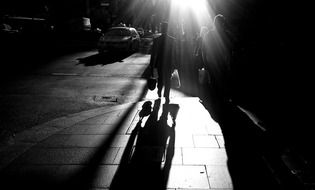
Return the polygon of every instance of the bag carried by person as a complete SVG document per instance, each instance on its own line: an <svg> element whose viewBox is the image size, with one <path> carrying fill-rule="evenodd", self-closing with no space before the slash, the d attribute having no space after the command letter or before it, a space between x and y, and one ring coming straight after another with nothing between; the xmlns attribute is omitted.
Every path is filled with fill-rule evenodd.
<svg viewBox="0 0 315 190"><path fill-rule="evenodd" d="M210 84L211 80L210 82L210 75L208 71L204 68L202 68L198 70L198 75L199 83L202 84Z"/></svg>
<svg viewBox="0 0 315 190"><path fill-rule="evenodd" d="M176 88L180 88L181 86L181 84L179 74L177 69L174 69L174 70L171 76L171 87Z"/></svg>

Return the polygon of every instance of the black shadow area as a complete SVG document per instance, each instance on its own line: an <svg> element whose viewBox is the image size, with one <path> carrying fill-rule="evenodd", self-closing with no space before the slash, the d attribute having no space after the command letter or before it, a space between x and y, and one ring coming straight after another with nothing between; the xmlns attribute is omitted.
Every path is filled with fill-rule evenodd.
<svg viewBox="0 0 315 190"><path fill-rule="evenodd" d="M143 127L142 124L142 116L140 111L140 119L133 131L122 157L120 165L117 171L110 188L111 190L130 189L147 189L162 190L166 189L171 164L174 153L176 116L179 108L177 104L163 105L163 111L160 117L158 119L158 114L161 102L158 98L154 103L153 110ZM169 113L173 120L172 126L169 126L167 121Z"/></svg>
<svg viewBox="0 0 315 190"><path fill-rule="evenodd" d="M110 51L108 52L100 53L96 54L86 57L82 58L78 58L79 64L83 64L86 66L104 65L111 64L117 62L123 62L123 60L131 55L131 53L126 52Z"/></svg>
<svg viewBox="0 0 315 190"><path fill-rule="evenodd" d="M228 157L227 164L229 172L231 176L234 190L245 189L277 189L281 190L288 189L301 189L294 179L288 177L285 179L279 179L283 165L279 159L281 139L275 137L269 133L265 133L260 130L246 114L236 107L233 102L227 102L223 100L212 90L211 94L209 95L208 100L203 102L205 107L213 118L219 124L223 134L227 156ZM291 185L284 185L278 180L285 180Z"/></svg>

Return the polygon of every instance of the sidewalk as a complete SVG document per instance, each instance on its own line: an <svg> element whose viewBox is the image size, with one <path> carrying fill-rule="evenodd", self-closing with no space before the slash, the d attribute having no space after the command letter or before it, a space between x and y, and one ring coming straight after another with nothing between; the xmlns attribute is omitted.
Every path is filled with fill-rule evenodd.
<svg viewBox="0 0 315 190"><path fill-rule="evenodd" d="M0 150L0 162L1 180L5 181L7 189L27 188L34 189L59 189L64 188L99 189L109 189L113 180L123 183L127 179L119 177L117 170L126 172L126 166L130 161L125 162L123 158L129 148L129 159L135 151L137 140L139 141L139 133L135 133L135 128L139 123L139 113L144 102L125 104L108 109L100 108L75 114L54 120L18 134L10 146L4 147ZM164 177L167 181L164 189L214 189L219 188L232 189L231 179L226 165L227 161L223 137L219 125L212 120L209 114L199 102L199 98L187 97L176 97L171 99L171 104L178 104L179 108L176 121L175 134L176 138L171 161L171 166ZM142 149L142 155L147 161L158 160L160 166L165 166L168 155L162 147L152 147L148 144L147 149ZM156 178L158 172L153 169L144 171ZM132 171L133 176L137 178L146 174L139 172ZM141 125L143 130L148 116L143 119ZM140 180L136 183L148 185L146 181ZM159 114L161 114L164 100L162 99ZM154 97L153 92L149 92L147 98ZM170 138L164 147L170 146ZM140 165L139 171L143 171L144 167ZM154 134L145 138L155 138ZM159 157L158 151L163 153L162 157ZM152 107L155 99L151 99Z"/></svg>

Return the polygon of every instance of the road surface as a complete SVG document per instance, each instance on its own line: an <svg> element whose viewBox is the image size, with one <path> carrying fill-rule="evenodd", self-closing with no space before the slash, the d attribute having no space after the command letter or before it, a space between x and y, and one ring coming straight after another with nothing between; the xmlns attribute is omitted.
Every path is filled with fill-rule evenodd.
<svg viewBox="0 0 315 190"><path fill-rule="evenodd" d="M106 53L101 55L97 53L97 50L91 50L61 54L48 59L44 59L39 55L29 55L27 62L22 59L13 59L5 64L9 65L6 76L2 76L0 95L0 109L1 119L0 124L2 133L6 133L13 134L38 124L66 115L102 106L114 106L114 105L137 101L142 95L145 88L146 82L144 74L150 59L150 55L138 53L131 54L117 53ZM30 60L34 61L33 65ZM17 60L23 60L18 62Z"/></svg>

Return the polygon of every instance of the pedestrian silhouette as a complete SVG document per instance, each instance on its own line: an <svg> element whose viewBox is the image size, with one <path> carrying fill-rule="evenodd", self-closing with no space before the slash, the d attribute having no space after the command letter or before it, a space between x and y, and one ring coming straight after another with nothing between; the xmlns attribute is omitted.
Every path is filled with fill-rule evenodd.
<svg viewBox="0 0 315 190"><path fill-rule="evenodd" d="M200 29L200 32L195 41L195 45L193 54L195 59L195 63L198 69L200 69L204 67L204 64L202 58L202 44L203 46L205 36L209 31L208 27L204 26L203 25Z"/></svg>
<svg viewBox="0 0 315 190"><path fill-rule="evenodd" d="M162 24L161 22L161 34L160 36L155 38L153 42L153 46L152 50L150 63L152 71L152 76L153 74L154 68L156 68L158 73L158 96L161 97L161 95L163 87L164 87L164 96L166 100L166 103L169 103L169 98L171 83L171 76L174 69L178 68L176 54L177 56L176 49L176 39L173 37L167 34L168 28L168 24L167 22L163 22Z"/></svg>
<svg viewBox="0 0 315 190"><path fill-rule="evenodd" d="M219 14L214 17L213 25L213 29L208 32L204 38L204 42L202 48L202 56L205 67L205 69L209 72L211 84L210 85L211 91L215 91L217 95L225 99L229 100L229 92L230 70L230 61L232 49L232 44L233 40L232 38L232 34L229 30L229 27L226 19L223 15Z"/></svg>
<svg viewBox="0 0 315 190"><path fill-rule="evenodd" d="M206 89L209 89L210 78L207 66L205 64L202 53L204 52L202 51L205 41L205 36L208 35L209 30L207 26L203 26L201 27L200 28L200 32L196 39L195 40L195 45L193 54L194 58L194 70L198 76L197 79L198 79L197 83L198 91L199 96L201 101L205 99L206 95ZM202 72L203 72L209 75L201 77Z"/></svg>

